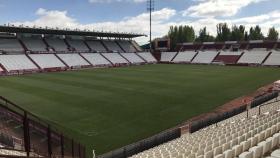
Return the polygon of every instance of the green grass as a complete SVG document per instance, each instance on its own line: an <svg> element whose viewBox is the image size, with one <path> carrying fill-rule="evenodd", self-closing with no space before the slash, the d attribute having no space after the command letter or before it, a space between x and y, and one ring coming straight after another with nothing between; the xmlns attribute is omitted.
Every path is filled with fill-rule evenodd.
<svg viewBox="0 0 280 158"><path fill-rule="evenodd" d="M219 66L185 65L148 65L144 66L140 66L121 68L84 70L73 72L50 73L29 75L14 77L4 77L0 78L0 94L36 114L44 119L59 125L65 130L83 143L87 145L88 149L93 148L100 154L121 147L152 135L181 123L191 117L208 111L232 99L251 92L264 85L280 79L280 69L274 68L225 67Z"/></svg>

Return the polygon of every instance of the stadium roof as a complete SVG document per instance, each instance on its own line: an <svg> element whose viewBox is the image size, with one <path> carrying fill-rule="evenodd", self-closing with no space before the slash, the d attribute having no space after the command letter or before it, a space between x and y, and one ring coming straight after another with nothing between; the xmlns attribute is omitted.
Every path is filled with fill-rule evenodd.
<svg viewBox="0 0 280 158"><path fill-rule="evenodd" d="M37 28L25 27L7 26L0 26L0 32L17 33L24 33L39 34L43 34L62 35L68 35L85 36L104 37L123 38L134 38L143 36L147 36L143 34L126 33L108 32L102 32L83 30L65 30L54 28L56 29L50 28Z"/></svg>

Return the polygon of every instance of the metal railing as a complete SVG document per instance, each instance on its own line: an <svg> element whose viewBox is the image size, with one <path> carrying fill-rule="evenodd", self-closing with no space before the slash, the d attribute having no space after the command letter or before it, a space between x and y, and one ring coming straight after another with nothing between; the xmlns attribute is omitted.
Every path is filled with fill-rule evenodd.
<svg viewBox="0 0 280 158"><path fill-rule="evenodd" d="M85 146L80 143L69 137L65 136L65 134L37 116L19 106L5 98L0 95L0 135L5 139L0 139L0 156L1 154L1 149L8 149L12 151L20 151L25 153L27 157L52 157L61 158L65 157L70 158L85 158L86 156ZM18 157L15 155L6 155L6 157Z"/></svg>

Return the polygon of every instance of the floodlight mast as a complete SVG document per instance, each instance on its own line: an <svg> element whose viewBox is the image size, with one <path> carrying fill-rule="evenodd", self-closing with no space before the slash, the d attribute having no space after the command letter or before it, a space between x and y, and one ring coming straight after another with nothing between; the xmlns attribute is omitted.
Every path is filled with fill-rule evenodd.
<svg viewBox="0 0 280 158"><path fill-rule="evenodd" d="M154 10L154 8L155 0L147 0L147 9L149 12L150 16L149 20L150 24L150 38L149 42L150 46L150 52L152 52L152 13Z"/></svg>

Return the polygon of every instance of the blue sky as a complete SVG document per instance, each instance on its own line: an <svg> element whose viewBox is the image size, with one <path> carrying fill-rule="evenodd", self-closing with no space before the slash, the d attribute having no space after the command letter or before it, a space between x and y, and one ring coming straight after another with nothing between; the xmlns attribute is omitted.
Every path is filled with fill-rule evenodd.
<svg viewBox="0 0 280 158"><path fill-rule="evenodd" d="M24 24L25 25L47 26L51 27L88 29L112 31L133 32L148 34L148 15L146 9L146 0L0 0L0 24L12 23L16 25ZM228 22L230 25L235 24L242 24L248 27L259 24L263 29L263 33L267 33L268 28L273 26L280 30L280 0L155 0L155 7L153 27L153 37L159 37L166 34L170 25L177 25L181 24L192 25L197 32L201 27L206 26L211 34L215 34L215 25L220 22ZM146 38L141 38L136 40L144 44L149 39Z"/></svg>

